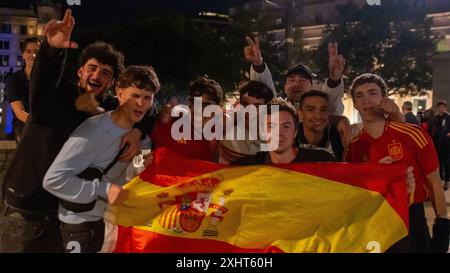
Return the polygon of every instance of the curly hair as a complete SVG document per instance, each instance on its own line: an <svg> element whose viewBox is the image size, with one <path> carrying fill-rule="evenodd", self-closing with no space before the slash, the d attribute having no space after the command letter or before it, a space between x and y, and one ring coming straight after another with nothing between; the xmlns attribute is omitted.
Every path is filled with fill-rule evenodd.
<svg viewBox="0 0 450 273"><path fill-rule="evenodd" d="M87 46L81 53L79 59L79 66L81 67L85 65L90 59L94 58L99 62L103 64L108 65L112 67L114 71L114 78L116 78L120 75L124 68L124 56L121 52L114 49L112 45L104 42L96 42Z"/></svg>

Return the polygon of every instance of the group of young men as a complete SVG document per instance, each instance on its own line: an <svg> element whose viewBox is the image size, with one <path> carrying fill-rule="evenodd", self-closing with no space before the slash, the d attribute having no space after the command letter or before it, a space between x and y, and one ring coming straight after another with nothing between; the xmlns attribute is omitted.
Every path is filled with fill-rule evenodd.
<svg viewBox="0 0 450 273"><path fill-rule="evenodd" d="M342 77L345 67L345 60L338 52L337 44L328 45L330 78L325 81L322 91L312 88L314 75L306 65L299 64L287 70L284 90L287 98L277 98L268 65L264 63L257 39L247 38L248 44L244 50L245 57L251 64L250 81L240 87L239 107L268 105L266 124L268 138L258 133L252 137L251 124L257 122L246 113L244 127L230 117L232 112L210 117L191 115L190 135L203 135L198 130L215 118L230 122L236 133L240 130L245 139L174 139L173 128L183 110L175 111L178 106L165 105L158 117L148 114L154 105L153 99L160 87L156 72L149 66L123 67L124 57L109 44L98 42L87 46L80 55L77 84L73 84L62 79L67 50L78 47L70 38L75 22L69 9L62 20L49 22L44 31L46 38L40 47L29 78L29 107L26 111L25 124L15 157L3 183L5 227L0 242L0 252L71 252L75 241L81 252L100 252L103 243L105 227L103 213L107 204L121 204L127 199L127 191L121 187L126 183L125 173L132 158L142 149L164 147L184 157L218 162L231 165L280 164L295 162L358 162L403 163L411 167L405 177L409 194L413 194L414 204L410 206L410 235L393 247L391 251L414 252L447 252L449 243L449 223L443 189L439 175L439 166L432 140L420 127L403 123L405 119L398 106L387 97L387 86L381 77L371 74L364 74L356 78L350 88L355 107L361 115L363 129L353 137L350 122L344 117L342 99L344 88ZM202 111L209 106L220 106L223 94L220 84L209 78L201 77L190 84L187 110L195 114L194 103L201 98ZM436 213L436 218L431 239L426 223L423 202L431 199ZM102 104L104 92L115 85L117 103ZM275 134L278 141L277 148L263 152L261 146L270 143Z"/></svg>

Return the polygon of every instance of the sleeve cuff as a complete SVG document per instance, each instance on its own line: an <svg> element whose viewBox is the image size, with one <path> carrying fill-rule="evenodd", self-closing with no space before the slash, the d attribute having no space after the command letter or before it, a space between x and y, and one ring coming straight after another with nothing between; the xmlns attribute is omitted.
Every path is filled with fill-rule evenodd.
<svg viewBox="0 0 450 273"><path fill-rule="evenodd" d="M329 88L335 88L339 86L341 84L342 80L343 79L336 80L338 81L333 80L330 78L328 78L326 83Z"/></svg>
<svg viewBox="0 0 450 273"><path fill-rule="evenodd" d="M41 46L41 51L42 49L46 53L48 57L59 57L63 56L63 55L65 51L64 49L54 48L49 45L46 39L43 44Z"/></svg>
<svg viewBox="0 0 450 273"><path fill-rule="evenodd" d="M98 192L97 195L99 199L106 200L108 199L108 194L111 183L102 180L102 181L99 182Z"/></svg>
<svg viewBox="0 0 450 273"><path fill-rule="evenodd" d="M258 66L252 64L252 67L255 72L259 73L263 73L265 71L266 67L266 63L264 61L263 64L262 64Z"/></svg>

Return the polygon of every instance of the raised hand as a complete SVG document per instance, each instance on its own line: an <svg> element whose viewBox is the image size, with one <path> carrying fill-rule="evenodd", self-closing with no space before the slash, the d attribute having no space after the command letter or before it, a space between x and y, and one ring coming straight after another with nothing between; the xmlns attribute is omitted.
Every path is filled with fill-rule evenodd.
<svg viewBox="0 0 450 273"><path fill-rule="evenodd" d="M71 41L71 36L75 23L74 17L72 16L72 12L69 8L65 13L64 17L62 21L52 20L45 25L43 32L47 39L48 44L52 47L56 48L67 49L75 49L79 46L75 42Z"/></svg>
<svg viewBox="0 0 450 273"><path fill-rule="evenodd" d="M244 49L244 55L246 60L256 66L259 66L263 64L263 61L259 45L259 38L255 36L255 41L253 42L251 38L247 36L246 39L248 43L248 44Z"/></svg>
<svg viewBox="0 0 450 273"><path fill-rule="evenodd" d="M337 81L341 79L344 71L345 69L346 61L345 59L342 55L338 55L338 44L336 43L329 43L328 46L329 63L329 67L330 79Z"/></svg>
<svg viewBox="0 0 450 273"><path fill-rule="evenodd" d="M397 113L398 112L400 112L400 108L398 106L393 100L386 97L382 99L379 105L375 107L377 110L383 112L383 113L388 115L391 116Z"/></svg>

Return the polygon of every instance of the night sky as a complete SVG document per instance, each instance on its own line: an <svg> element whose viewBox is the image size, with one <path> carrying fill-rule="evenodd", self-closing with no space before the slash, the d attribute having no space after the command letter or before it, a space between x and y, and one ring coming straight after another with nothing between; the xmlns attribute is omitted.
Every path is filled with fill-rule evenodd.
<svg viewBox="0 0 450 273"><path fill-rule="evenodd" d="M78 25L85 27L91 24L97 25L102 24L126 23L142 13L146 11L157 10L162 12L167 11L177 11L192 15L204 10L218 12L227 13L229 7L238 3L247 2L253 0L81 0L81 6L71 6ZM1 0L0 6L6 7L27 8L33 3L41 2L41 0ZM54 3L61 3L65 9L68 7L66 0L53 0Z"/></svg>
<svg viewBox="0 0 450 273"><path fill-rule="evenodd" d="M93 4L96 5L100 3L104 5L113 6L138 6L140 7L147 6L151 7L153 5L157 7L176 8L184 10L190 10L198 8L204 9L205 8L214 8L223 9L227 7L236 3L249 1L251 0L81 0L81 7L85 6L89 7ZM32 3L41 2L41 0L2 0L0 6L23 7L27 7ZM53 2L66 4L67 0L52 0Z"/></svg>

